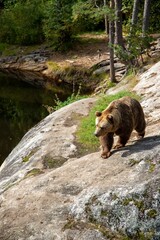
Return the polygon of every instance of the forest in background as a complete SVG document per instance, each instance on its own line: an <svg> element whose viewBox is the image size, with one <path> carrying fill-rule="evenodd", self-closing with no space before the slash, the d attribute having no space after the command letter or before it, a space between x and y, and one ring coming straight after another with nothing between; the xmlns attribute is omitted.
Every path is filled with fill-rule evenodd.
<svg viewBox="0 0 160 240"><path fill-rule="evenodd" d="M115 13L112 11L110 3L115 1L103 0L32 0L0 0L0 44L7 44L28 45L39 44L45 42L50 42L55 50L64 50L69 48L77 38L78 34L85 32L105 30L105 16L110 18L115 18ZM123 32L127 34L130 27L132 17L133 7L136 0L122 0L122 20ZM160 1L153 1L150 5L150 22L148 32L149 33L159 32L160 28L159 24L160 18L159 10L160 8ZM139 7L138 16L138 22L136 31L139 31L142 27L143 12L145 0L138 0Z"/></svg>
<svg viewBox="0 0 160 240"><path fill-rule="evenodd" d="M158 33L160 29L158 22L160 17L159 11L160 7L160 2L153 2L150 0L86 0L27 0L1 0L0 5L0 53L2 53L7 44L12 44L20 46L24 46L44 43L56 50L63 52L73 47L79 40L78 36L83 33L97 31L105 31L109 39L108 43L110 58L110 78L111 82L116 82L114 64L114 56L116 55L120 61L126 64L129 69L132 66L139 66L139 61L138 59L140 56L143 63L142 54L145 53L150 48L152 40L151 33Z"/></svg>

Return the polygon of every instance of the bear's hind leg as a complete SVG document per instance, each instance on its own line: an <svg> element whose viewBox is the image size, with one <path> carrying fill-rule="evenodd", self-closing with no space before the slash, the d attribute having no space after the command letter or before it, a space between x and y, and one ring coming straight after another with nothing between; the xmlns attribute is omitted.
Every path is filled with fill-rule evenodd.
<svg viewBox="0 0 160 240"><path fill-rule="evenodd" d="M143 132L139 132L141 133L137 132L137 139L142 139L144 137L145 133L145 131Z"/></svg>
<svg viewBox="0 0 160 240"><path fill-rule="evenodd" d="M146 123L144 118L142 121L141 119L141 122L137 124L137 127L136 125L135 129L137 133L137 138L140 139L144 137L145 133Z"/></svg>
<svg viewBox="0 0 160 240"><path fill-rule="evenodd" d="M118 149L125 146L130 137L130 135L128 136L119 136L118 140L115 146L114 145L114 149Z"/></svg>

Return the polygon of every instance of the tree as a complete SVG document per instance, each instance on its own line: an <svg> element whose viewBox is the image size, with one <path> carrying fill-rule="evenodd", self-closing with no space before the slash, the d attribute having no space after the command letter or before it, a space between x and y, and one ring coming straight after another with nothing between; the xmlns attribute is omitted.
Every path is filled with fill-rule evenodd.
<svg viewBox="0 0 160 240"><path fill-rule="evenodd" d="M149 17L151 4L151 0L145 0L144 3L143 17L142 24L142 31L143 35L148 31L149 25ZM131 31L135 31L135 27L137 27L138 17L139 9L140 1L138 0L134 0L133 9L132 16L131 25L132 23L131 30Z"/></svg>
<svg viewBox="0 0 160 240"><path fill-rule="evenodd" d="M137 25L138 18L139 6L139 0L134 0L133 9L132 14L132 18L131 22L132 26L133 27Z"/></svg>
<svg viewBox="0 0 160 240"><path fill-rule="evenodd" d="M122 0L115 0L115 19L116 17L115 22L115 44L117 44L124 48L123 40L122 31Z"/></svg>
<svg viewBox="0 0 160 240"><path fill-rule="evenodd" d="M10 44L29 45L42 42L44 39L44 37L42 29L42 20L43 16L42 9L42 4L39 3L38 6L36 0L32 0L24 2L18 0L16 4L12 4L8 2L10 1L5 2L5 8L1 11L0 18L0 42L8 43Z"/></svg>
<svg viewBox="0 0 160 240"><path fill-rule="evenodd" d="M104 14L105 27L105 31L108 36L109 33L109 27L107 14ZM104 0L104 7L108 6L107 5L107 4L106 0Z"/></svg>
<svg viewBox="0 0 160 240"><path fill-rule="evenodd" d="M114 21L113 19L109 19L109 44L110 60L110 78L111 82L116 82L115 75L114 60L114 47L113 49L114 41ZM115 5L114 2L114 0L110 0L110 6L111 10L113 10Z"/></svg>
<svg viewBox="0 0 160 240"><path fill-rule="evenodd" d="M88 1L77 2L79 3L74 6L74 15L77 16L83 16L83 20L84 19L86 12L87 14L89 13L91 17L96 19L101 18L103 17L105 20L105 29L107 36L108 34L108 19L109 21L109 43L110 61L110 78L111 82L116 82L115 76L114 61L114 42L115 28L114 30L115 22L114 24L115 16L115 10L114 5L115 7L114 0L111 0L110 3L110 9L109 7L106 0L100 1L92 1L88 0ZM119 29L116 31L118 32L118 36L121 36L118 31ZM118 27L119 27L118 23L117 26ZM121 30L122 32L122 27ZM81 12L80 10L81 8Z"/></svg>
<svg viewBox="0 0 160 240"><path fill-rule="evenodd" d="M52 1L47 1L45 11L44 32L47 40L48 40L52 41L54 49L57 50L65 50L69 47L71 46L73 40L74 30L74 26L72 18L72 8L73 4L77 1L73 0L50 0Z"/></svg>
<svg viewBox="0 0 160 240"><path fill-rule="evenodd" d="M143 18L142 31L145 36L145 33L147 33L149 26L149 19L150 9L151 3L150 5L151 1L152 0L145 0L144 7Z"/></svg>

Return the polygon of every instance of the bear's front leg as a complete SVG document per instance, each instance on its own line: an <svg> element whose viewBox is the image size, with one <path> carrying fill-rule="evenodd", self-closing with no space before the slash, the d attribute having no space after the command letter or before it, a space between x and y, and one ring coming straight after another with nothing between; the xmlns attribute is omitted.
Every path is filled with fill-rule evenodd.
<svg viewBox="0 0 160 240"><path fill-rule="evenodd" d="M111 150L113 143L113 137L114 133L109 133L105 135L100 137L99 138L101 145L101 157L104 158L108 158L111 154L110 150Z"/></svg>

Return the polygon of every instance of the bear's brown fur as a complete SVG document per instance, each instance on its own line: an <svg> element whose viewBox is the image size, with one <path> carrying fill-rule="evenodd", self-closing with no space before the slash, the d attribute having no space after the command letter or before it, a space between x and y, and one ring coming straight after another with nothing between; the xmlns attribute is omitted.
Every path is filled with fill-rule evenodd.
<svg viewBox="0 0 160 240"><path fill-rule="evenodd" d="M118 135L119 136L118 141L115 147L117 149L124 146L127 142L128 141L133 130L134 129L136 130L138 134L138 138L143 138L145 134L145 130L146 124L143 110L140 104L137 100L127 96L114 101L110 103L110 104L104 111L100 112L96 112L96 125L95 136L100 138L99 139L101 144L102 151L101 155L104 159L105 158L109 157L111 154L110 150L111 150L113 143L113 138L114 134Z"/></svg>

